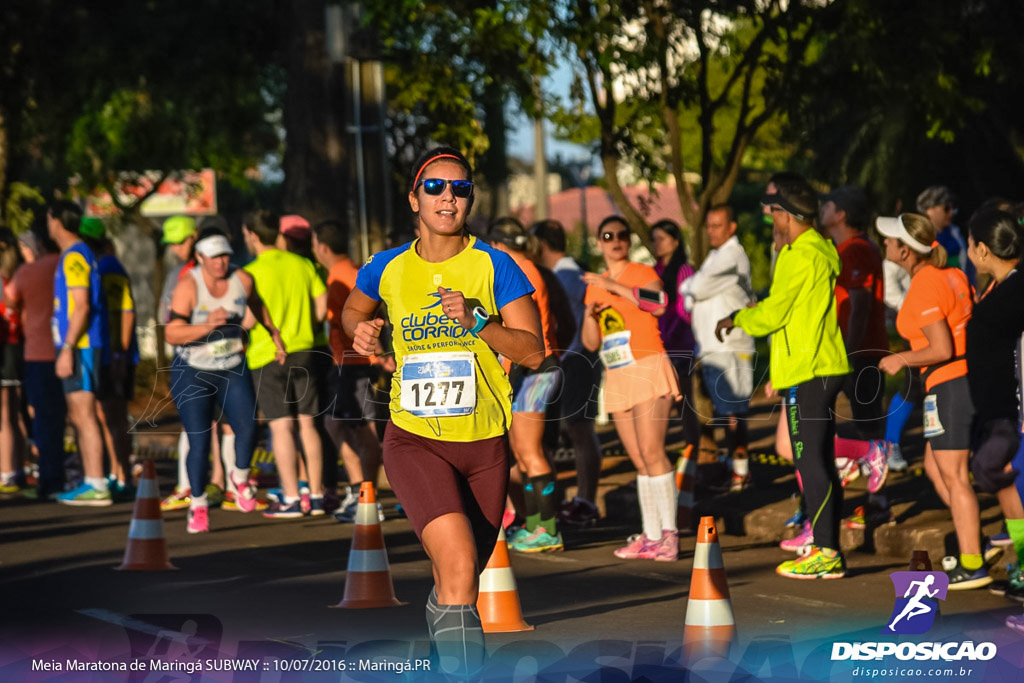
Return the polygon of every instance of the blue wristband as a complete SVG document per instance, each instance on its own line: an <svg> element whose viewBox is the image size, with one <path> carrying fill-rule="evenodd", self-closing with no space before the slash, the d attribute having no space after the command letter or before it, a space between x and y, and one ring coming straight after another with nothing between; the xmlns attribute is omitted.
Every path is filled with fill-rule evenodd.
<svg viewBox="0 0 1024 683"><path fill-rule="evenodd" d="M486 326L489 321L489 316L486 310L482 307L478 306L473 310L473 314L476 320L474 327L468 331L475 337L477 337L479 332Z"/></svg>

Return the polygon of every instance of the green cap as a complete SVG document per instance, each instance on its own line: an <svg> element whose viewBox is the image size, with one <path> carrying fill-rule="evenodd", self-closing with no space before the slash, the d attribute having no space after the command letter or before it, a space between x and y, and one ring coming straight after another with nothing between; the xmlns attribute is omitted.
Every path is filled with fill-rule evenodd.
<svg viewBox="0 0 1024 683"><path fill-rule="evenodd" d="M80 236L96 239L103 239L106 235L106 229L102 220L95 217L86 216L81 219L78 232Z"/></svg>
<svg viewBox="0 0 1024 683"><path fill-rule="evenodd" d="M163 224L163 232L162 243L167 244L179 244L185 241L188 237L196 235L197 227L194 218L182 215L169 217Z"/></svg>

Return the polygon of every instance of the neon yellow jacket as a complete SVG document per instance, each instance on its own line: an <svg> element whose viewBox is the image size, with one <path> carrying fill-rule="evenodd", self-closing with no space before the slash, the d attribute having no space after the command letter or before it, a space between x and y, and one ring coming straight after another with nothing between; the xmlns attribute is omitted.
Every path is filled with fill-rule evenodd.
<svg viewBox="0 0 1024 683"><path fill-rule="evenodd" d="M769 296L755 307L740 310L734 317L733 324L753 336L772 335L770 358L770 377L774 389L782 389L792 387L816 377L841 376L851 371L837 319L834 291L836 280L841 269L841 261L834 245L811 228L803 233L790 245L783 248L778 257Z"/></svg>

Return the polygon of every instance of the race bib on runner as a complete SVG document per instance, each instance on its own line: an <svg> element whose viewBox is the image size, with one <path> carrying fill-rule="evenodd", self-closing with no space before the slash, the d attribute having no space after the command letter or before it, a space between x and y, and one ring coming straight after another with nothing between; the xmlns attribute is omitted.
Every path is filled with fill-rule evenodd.
<svg viewBox="0 0 1024 683"><path fill-rule="evenodd" d="M206 343L206 349L210 356L217 358L229 356L240 353L244 350L244 346L240 338L228 338Z"/></svg>
<svg viewBox="0 0 1024 683"><path fill-rule="evenodd" d="M607 369L614 369L631 365L635 362L630 345L631 331L623 331L606 335L603 339L600 354L600 358Z"/></svg>
<svg viewBox="0 0 1024 683"><path fill-rule="evenodd" d="M403 410L419 417L445 417L466 415L473 412L476 402L475 354L467 352L440 352L436 353L418 353L405 356L402 367L400 405Z"/></svg>
<svg viewBox="0 0 1024 683"><path fill-rule="evenodd" d="M944 434L945 430L939 418L937 403L937 398L935 394L930 394L925 397L923 406L924 420L924 438L933 438Z"/></svg>

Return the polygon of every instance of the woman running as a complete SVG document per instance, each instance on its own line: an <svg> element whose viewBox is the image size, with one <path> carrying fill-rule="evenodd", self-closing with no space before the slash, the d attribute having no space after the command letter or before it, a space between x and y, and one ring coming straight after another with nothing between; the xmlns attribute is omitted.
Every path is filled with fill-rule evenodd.
<svg viewBox="0 0 1024 683"><path fill-rule="evenodd" d="M384 320L374 317L381 302L385 302L392 325L396 365L391 388L391 419L386 428L382 456L387 477L432 563L435 586L427 601L428 628L445 674L472 677L483 667L485 648L477 610L478 575L494 549L504 508L509 472L508 430L512 417L511 387L497 355L530 369L537 369L545 357L538 311L531 297L532 287L511 258L466 234L465 225L475 198L471 167L463 155L453 148L439 147L422 156L413 167L409 203L417 218L419 237L411 243L372 256L360 270L342 314L342 324L357 353L373 355Z"/></svg>
<svg viewBox="0 0 1024 683"><path fill-rule="evenodd" d="M673 468L665 453L665 437L672 403L681 398L675 372L665 351L659 331L657 317L665 313L665 301L662 281L653 268L628 260L631 232L623 217L611 216L602 221L598 229L599 241L607 269L603 275L588 273L583 277L588 285L585 301L588 313L584 318L582 341L587 350L598 351L605 369L604 408L611 414L621 441L638 473L637 482L643 531L629 538L626 546L616 550L615 555L622 559L650 559L673 562L678 556L678 532L676 524L677 496Z"/></svg>
<svg viewBox="0 0 1024 683"><path fill-rule="evenodd" d="M888 355L879 362L879 367L892 376L907 368L920 368L926 394L924 402L925 469L939 496L951 511L960 550L959 558L943 558L943 567L949 575L949 590L961 590L981 587L992 583L981 554L979 505L968 477L968 466L973 408L967 377L966 328L971 315L974 293L963 270L946 267L946 251L936 240L935 228L928 218L917 214L902 214L897 217L879 217L876 222L879 233L885 237L886 258L902 267L911 277L911 285L896 321L898 333L909 342L911 350Z"/></svg>
<svg viewBox="0 0 1024 683"><path fill-rule="evenodd" d="M1018 561L1010 566L1008 579L999 589L1001 594L1018 601L1024 601L1024 574L1021 570L1021 560L1024 556L1024 510L1019 489L1024 485L1019 448L1022 423L1020 402L1022 357L1024 338L1024 275L1020 271L1020 261L1024 254L1024 228L1013 215L1003 211L991 209L974 214L969 224L968 255L978 273L991 277L991 283L974 307L967 328L966 350L970 391L975 411L972 439L974 454L971 464L976 484L980 490L997 495ZM1024 632L1024 616L1007 617L1006 626Z"/></svg>
<svg viewBox="0 0 1024 683"><path fill-rule="evenodd" d="M256 410L251 374L245 361L246 336L241 323L249 308L271 333L279 362L286 356L279 333L267 313L248 273L230 267L229 258L233 251L226 236L216 228L202 230L195 244L196 268L190 269L175 287L171 304L170 319L165 332L167 342L179 347L172 363L172 394L189 441L187 467L191 493L186 527L189 533L209 532L207 485L214 405L219 406L235 434L235 464L227 474L237 489L236 506L244 513L256 508L255 488L249 482L250 465L255 443L254 417Z"/></svg>
<svg viewBox="0 0 1024 683"><path fill-rule="evenodd" d="M668 299L664 314L658 317L658 325L663 343L676 371L680 390L683 396L680 408L684 438L687 444L691 444L698 448L701 430L693 396L692 372L694 365L695 340L691 325L691 313L684 307L684 300L679 293L681 284L694 275L694 269L688 262L685 243L679 226L672 220L664 219L651 226L651 240L656 261L655 270L661 280ZM735 434L746 427L734 417L727 427L727 433ZM737 451L736 456L746 459L745 447L741 452ZM740 439L745 444L745 433Z"/></svg>
<svg viewBox="0 0 1024 683"><path fill-rule="evenodd" d="M539 311L544 345L544 360L536 371L510 365L506 366L513 389L512 422L509 433L510 447L524 479L525 524L509 539L509 547L516 551L528 553L558 551L564 548L563 540L557 526L557 513L555 477L544 451L543 440L547 407L561 386L555 325L551 309L548 289L539 270L525 255L532 238L518 220L509 217L499 219L490 226L488 237L492 247L507 254L523 272L534 289L532 297Z"/></svg>
<svg viewBox="0 0 1024 683"><path fill-rule="evenodd" d="M834 289L842 265L835 246L814 229L813 222L818 213L818 195L806 181L797 178L773 181L775 192L762 197L762 205L770 209L776 239L784 245L779 253L768 298L719 321L716 335L738 326L752 336L772 335L770 369L772 388L784 392L787 429L795 451L797 471L812 522L813 543L806 555L780 564L775 571L784 577L802 579L836 579L845 576L845 561L840 551L839 527L843 493L834 460L835 400L850 369L837 318Z"/></svg>

